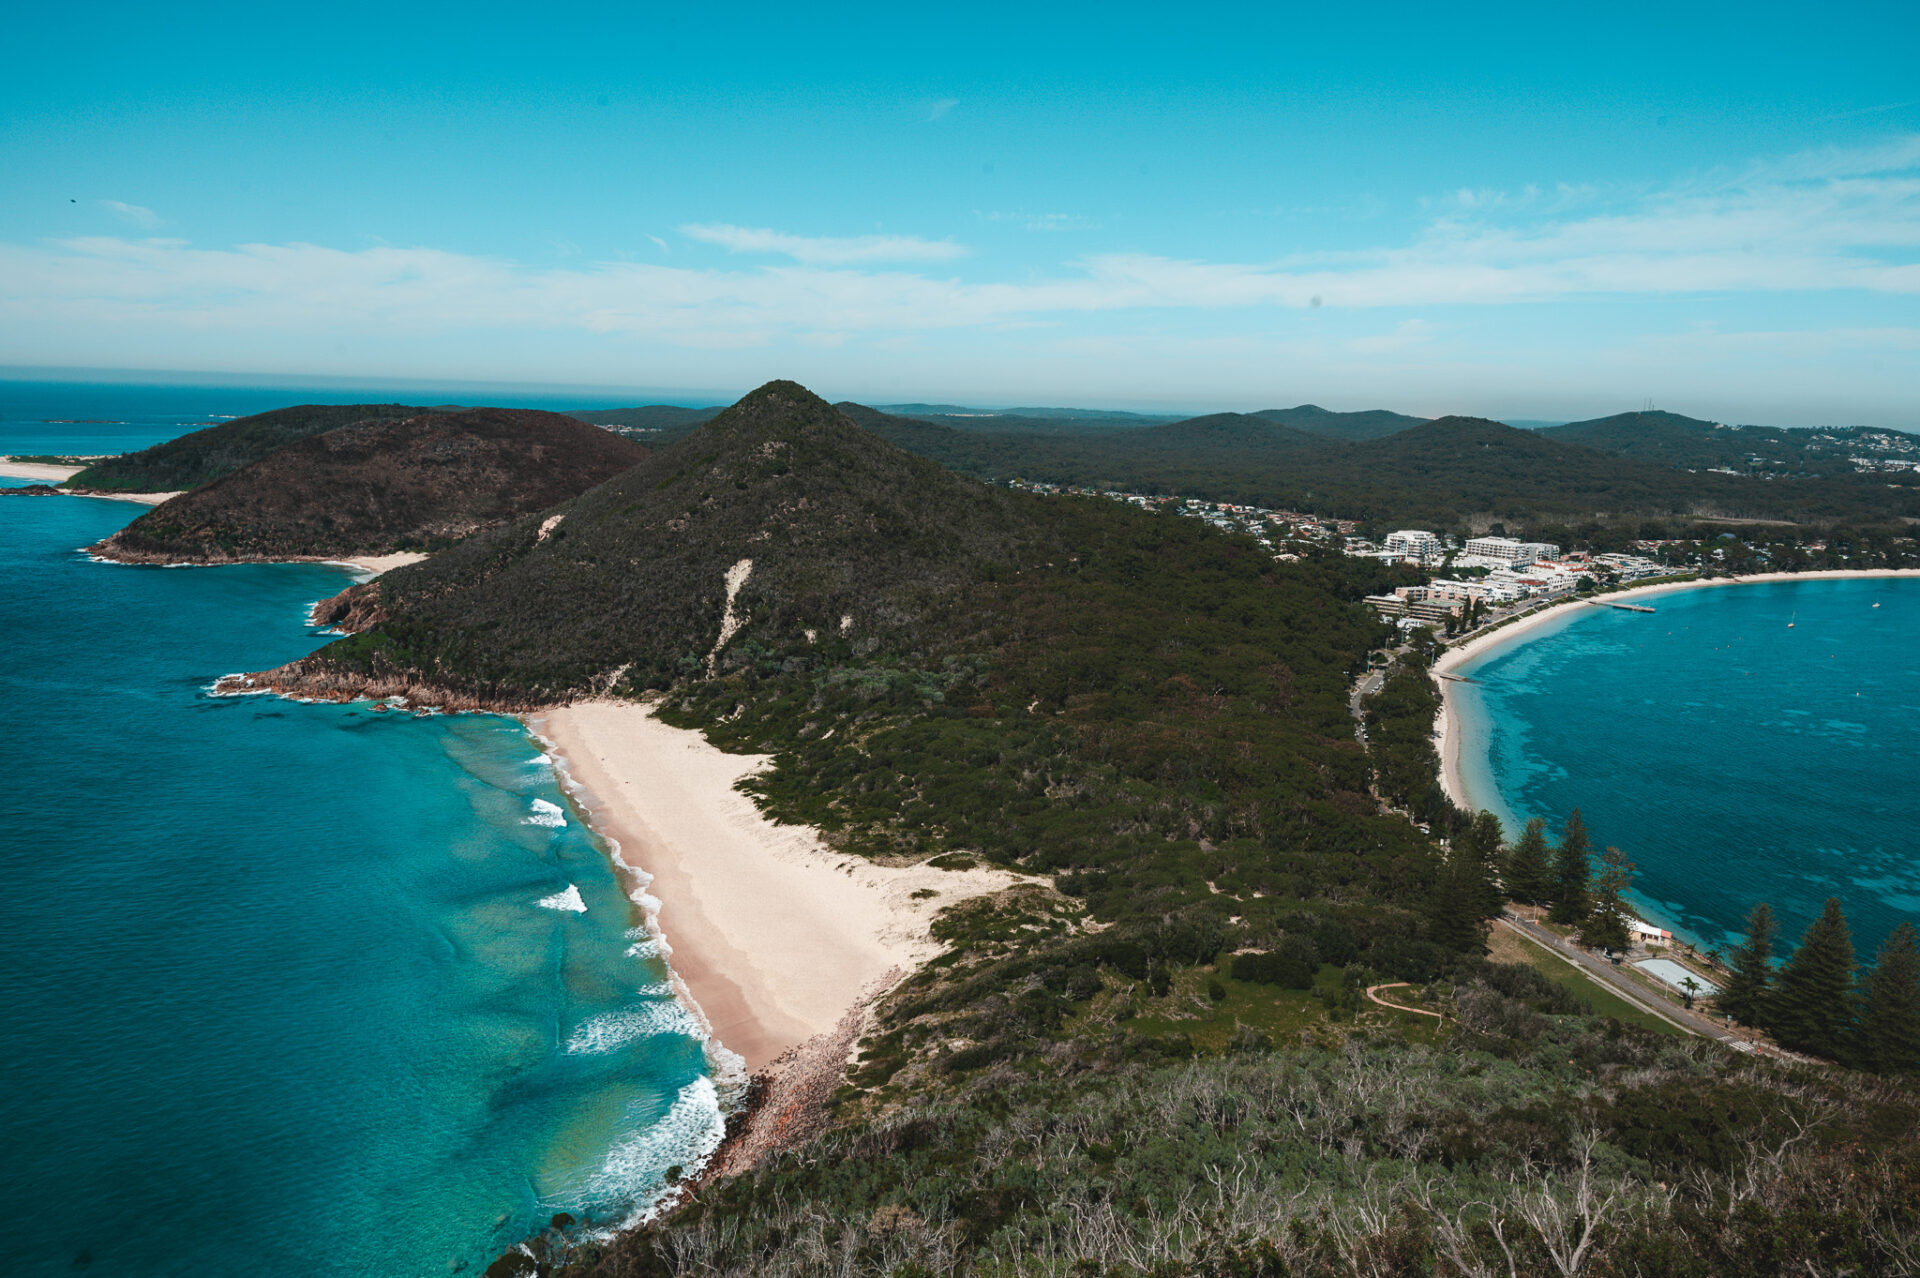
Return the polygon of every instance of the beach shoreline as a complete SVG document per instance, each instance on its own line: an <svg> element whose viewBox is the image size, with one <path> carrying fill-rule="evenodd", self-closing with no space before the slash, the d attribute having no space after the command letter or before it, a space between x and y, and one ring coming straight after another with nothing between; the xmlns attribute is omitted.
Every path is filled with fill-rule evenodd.
<svg viewBox="0 0 1920 1278"><path fill-rule="evenodd" d="M1463 719L1455 700L1457 686L1454 680L1441 678L1494 649L1522 640L1550 623L1564 623L1590 605L1583 599L1571 599L1448 649L1433 665L1431 672L1440 691L1441 705L1435 725L1443 791L1454 805L1469 813L1490 805L1476 802L1465 781L1461 760L1464 734ZM1796 581L1920 577L1920 569L1862 569L1769 573L1667 582L1587 597L1602 603L1631 602L1687 590Z"/></svg>
<svg viewBox="0 0 1920 1278"><path fill-rule="evenodd" d="M884 865L832 850L811 827L774 824L736 785L770 765L769 757L726 754L697 732L665 725L643 704L599 699L522 715L530 732L546 746L571 793L609 849L667 956L681 999L703 1023L722 1063L737 1056L748 1072L760 1073L812 1042L845 1038L844 1018L944 949L929 933L933 914L957 901L1043 881L981 866L960 870Z"/></svg>

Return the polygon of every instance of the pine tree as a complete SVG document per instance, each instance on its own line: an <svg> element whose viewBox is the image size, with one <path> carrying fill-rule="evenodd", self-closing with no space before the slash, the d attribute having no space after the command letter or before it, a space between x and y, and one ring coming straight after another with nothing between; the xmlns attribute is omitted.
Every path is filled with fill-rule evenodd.
<svg viewBox="0 0 1920 1278"><path fill-rule="evenodd" d="M1732 974L1726 989L1715 998L1718 1010L1747 1025L1758 1026L1766 1022L1765 1008L1771 993L1774 974L1771 959L1777 926L1769 904L1759 903L1751 910L1747 923L1746 939L1731 955Z"/></svg>
<svg viewBox="0 0 1920 1278"><path fill-rule="evenodd" d="M1521 837L1508 851L1504 880L1509 899L1528 904L1537 904L1548 899L1552 889L1552 874L1544 819L1534 818L1528 822Z"/></svg>
<svg viewBox="0 0 1920 1278"><path fill-rule="evenodd" d="M1860 1030L1859 1055L1862 1064L1880 1074L1920 1072L1920 939L1911 923L1902 923L1891 933L1878 952L1875 966L1862 983L1864 996Z"/></svg>
<svg viewBox="0 0 1920 1278"><path fill-rule="evenodd" d="M1549 916L1554 923L1581 925L1591 912L1588 884L1590 875L1590 842L1579 809L1575 808L1569 816L1556 852L1553 867L1552 907Z"/></svg>
<svg viewBox="0 0 1920 1278"><path fill-rule="evenodd" d="M1767 1027L1782 1046L1837 1060L1849 1052L1853 1023L1852 990L1855 962L1850 933L1838 898L1829 898L1820 916L1808 928L1796 950L1777 978L1774 996L1769 1002Z"/></svg>
<svg viewBox="0 0 1920 1278"><path fill-rule="evenodd" d="M1459 852L1469 858L1472 864L1472 890L1479 917L1485 919L1498 918L1503 911L1507 897L1499 881L1499 868L1502 860L1503 832L1498 817L1484 810L1477 814L1459 841Z"/></svg>
<svg viewBox="0 0 1920 1278"><path fill-rule="evenodd" d="M1617 847L1609 846L1601 856L1601 867L1595 881L1594 902L1592 912L1582 926L1581 939L1588 946L1613 949L1626 949L1630 941L1625 919L1624 893L1631 887L1635 867Z"/></svg>
<svg viewBox="0 0 1920 1278"><path fill-rule="evenodd" d="M1437 878L1428 907L1430 935L1434 942L1448 949L1463 953L1480 953L1484 945L1484 931L1475 896L1469 859L1457 845Z"/></svg>

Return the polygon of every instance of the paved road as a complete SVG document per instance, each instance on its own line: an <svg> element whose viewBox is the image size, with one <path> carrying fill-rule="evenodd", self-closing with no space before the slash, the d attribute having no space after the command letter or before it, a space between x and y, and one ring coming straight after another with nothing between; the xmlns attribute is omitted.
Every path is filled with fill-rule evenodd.
<svg viewBox="0 0 1920 1278"><path fill-rule="evenodd" d="M1606 988L1638 1008L1669 1022L1684 1031L1730 1045L1744 1042L1707 1017L1674 1005L1643 989L1608 961L1564 940L1546 929L1518 915L1507 913L1498 922L1575 965Z"/></svg>

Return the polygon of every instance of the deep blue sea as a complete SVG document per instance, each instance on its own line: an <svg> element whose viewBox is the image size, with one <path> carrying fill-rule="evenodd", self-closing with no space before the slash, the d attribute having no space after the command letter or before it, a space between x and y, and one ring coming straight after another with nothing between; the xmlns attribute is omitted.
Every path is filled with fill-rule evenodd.
<svg viewBox="0 0 1920 1278"><path fill-rule="evenodd" d="M621 1220L716 1136L718 1115L711 1072L622 882L564 795L551 766L517 721L495 716L420 717L203 692L218 674L279 664L326 642L303 624L306 605L349 584L345 571L312 564L173 569L94 564L77 551L141 512L130 503L60 497L0 499L0 695L14 719L0 763L0 866L7 904L0 933L0 1195L13 1204L5 1273L396 1278L473 1269L557 1212ZM20 452L25 427L0 426L0 452Z"/></svg>
<svg viewBox="0 0 1920 1278"><path fill-rule="evenodd" d="M1638 866L1641 912L1702 945L1736 941L1754 902L1771 903L1790 946L1832 895L1842 900L1862 962L1900 921L1920 922L1920 578L1893 579L1818 579L1679 590L1639 600L1658 609L1651 615L1585 606L1460 668L1479 684L1461 686L1465 782L1477 802L1499 813L1513 834L1527 817L1544 816L1554 828L1578 805L1596 844L1620 846Z"/></svg>

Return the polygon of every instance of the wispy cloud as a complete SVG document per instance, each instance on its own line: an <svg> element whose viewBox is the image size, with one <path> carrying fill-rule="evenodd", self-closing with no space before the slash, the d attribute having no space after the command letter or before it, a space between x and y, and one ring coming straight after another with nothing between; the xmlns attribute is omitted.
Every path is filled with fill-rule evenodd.
<svg viewBox="0 0 1920 1278"><path fill-rule="evenodd" d="M100 206L115 214L128 223L136 226L148 228L157 227L161 220L153 210L146 207L110 199L98 200Z"/></svg>
<svg viewBox="0 0 1920 1278"><path fill-rule="evenodd" d="M1568 212L1552 196L1516 212L1514 202L1447 208L1405 242L1349 252L1224 262L1141 253L1101 253L991 279L991 261L964 279L932 276L911 264L953 260L969 251L957 242L900 235L814 237L722 224L686 225L681 233L732 252L785 259L720 267L619 259L532 264L417 247L378 245L349 250L302 243L199 247L177 240L96 237L0 246L0 331L14 334L0 354L27 351L22 333L60 331L70 345L152 333L163 337L284 334L297 341L351 337L396 345L458 342L479 334L592 335L653 345L713 349L780 343L820 345L970 329L984 335L1044 323L1066 338L1100 328L1144 332L1175 312L1460 307L1494 307L1600 297L1789 295L1833 290L1920 297L1920 138L1903 138L1860 151L1811 153ZM1388 313L1376 337L1359 336L1355 355L1440 349L1428 328Z"/></svg>
<svg viewBox="0 0 1920 1278"><path fill-rule="evenodd" d="M846 265L883 262L945 261L967 255L967 248L951 240L929 240L913 236L873 235L850 237L805 237L768 229L721 224L687 224L677 229L688 237L725 248L732 253L779 254L810 265Z"/></svg>
<svg viewBox="0 0 1920 1278"><path fill-rule="evenodd" d="M933 100L927 104L926 120L930 122L941 120L960 104L957 98L946 97Z"/></svg>
<svg viewBox="0 0 1920 1278"><path fill-rule="evenodd" d="M975 214L985 222L1018 224L1030 232L1062 232L1100 229L1102 223L1080 215L1064 213L1042 213L991 211Z"/></svg>

